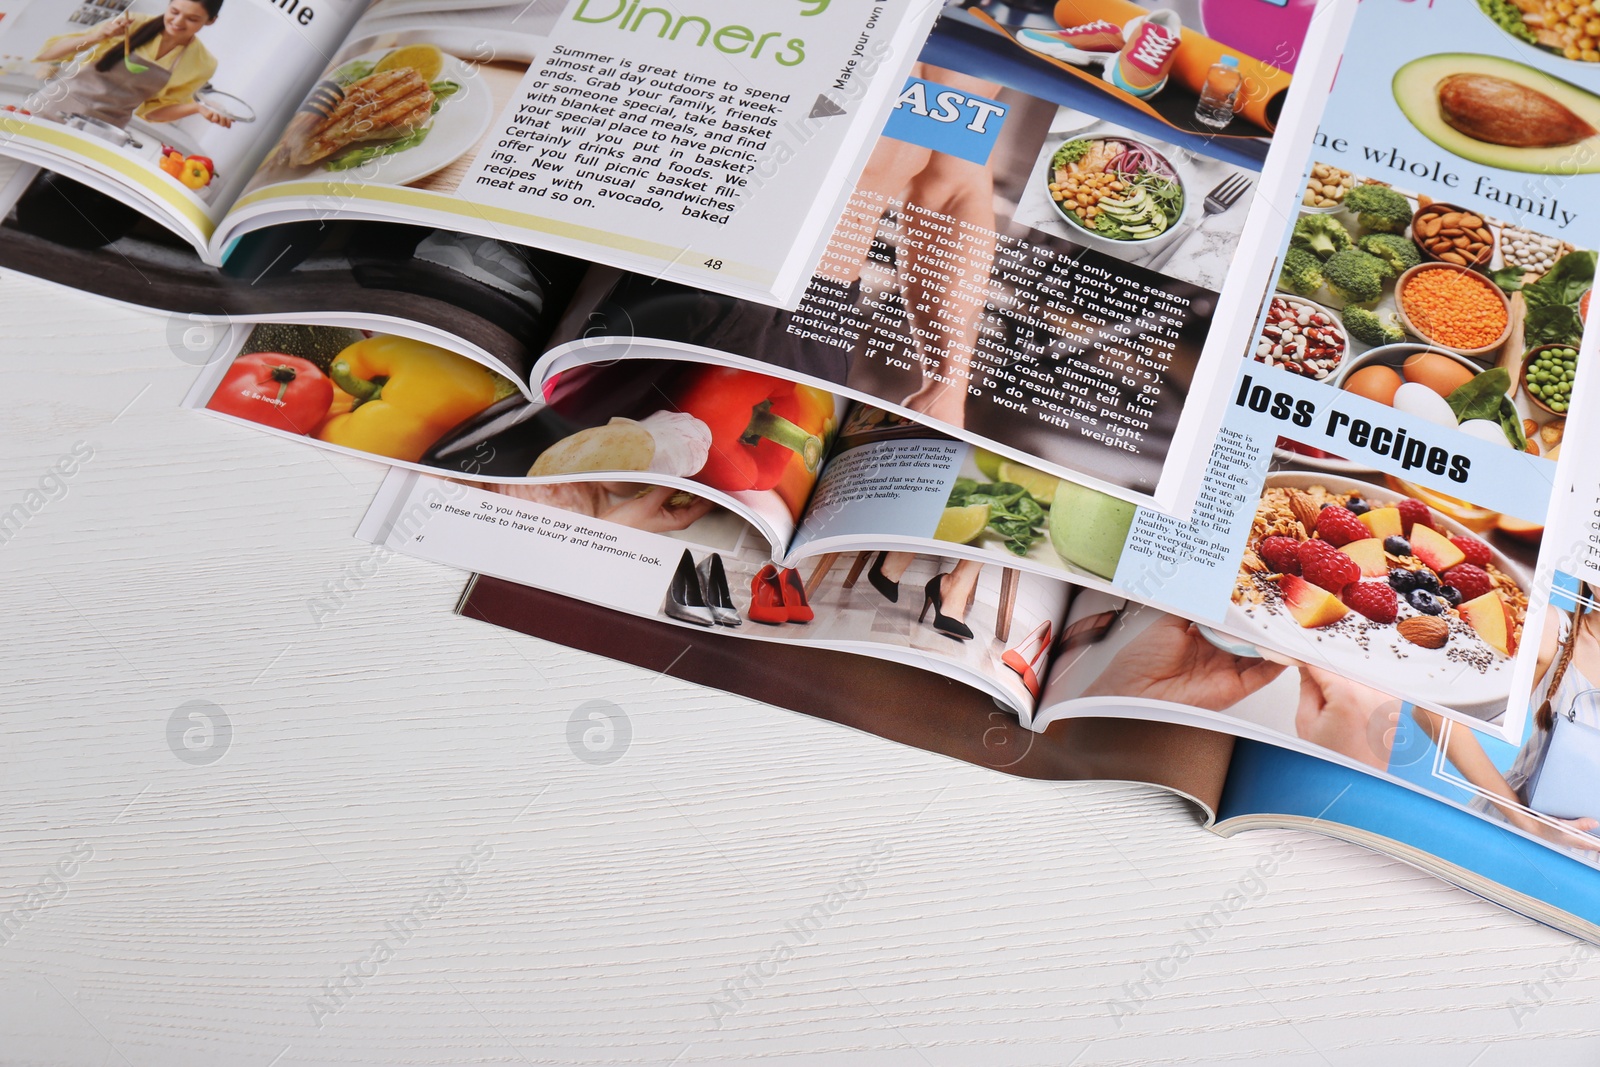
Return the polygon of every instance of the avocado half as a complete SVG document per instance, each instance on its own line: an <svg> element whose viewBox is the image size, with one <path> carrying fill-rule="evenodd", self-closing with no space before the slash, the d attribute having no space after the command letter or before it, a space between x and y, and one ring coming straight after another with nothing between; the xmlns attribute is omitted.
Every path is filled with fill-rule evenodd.
<svg viewBox="0 0 1600 1067"><path fill-rule="evenodd" d="M1523 172L1572 174L1600 172L1600 147L1594 134L1574 143L1543 147L1509 146L1471 137L1448 123L1441 111L1439 87L1447 79L1461 75L1476 75L1503 80L1546 97L1594 130L1600 130L1600 97L1522 63L1486 55L1458 53L1443 53L1416 59L1397 70L1392 82L1392 92L1402 112L1417 130L1445 150L1464 159L1490 167Z"/></svg>

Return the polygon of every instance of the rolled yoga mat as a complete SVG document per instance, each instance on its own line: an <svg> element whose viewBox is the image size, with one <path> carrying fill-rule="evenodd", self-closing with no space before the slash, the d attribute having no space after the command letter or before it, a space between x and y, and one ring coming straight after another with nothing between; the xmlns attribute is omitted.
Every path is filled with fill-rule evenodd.
<svg viewBox="0 0 1600 1067"><path fill-rule="evenodd" d="M1292 78L1289 73L1201 34L1198 30L1184 26L1169 76L1198 96L1211 66L1226 54L1237 58L1244 81L1236 114L1268 131L1274 130ZM1136 18L1149 14L1150 10L1128 0L1058 0L1053 15L1064 28L1104 19L1121 27ZM1286 42L1287 46L1298 50L1302 42Z"/></svg>

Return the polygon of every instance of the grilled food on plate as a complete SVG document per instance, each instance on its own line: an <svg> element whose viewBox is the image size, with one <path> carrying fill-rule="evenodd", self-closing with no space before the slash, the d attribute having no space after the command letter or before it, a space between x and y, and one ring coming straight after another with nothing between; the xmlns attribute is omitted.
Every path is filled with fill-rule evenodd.
<svg viewBox="0 0 1600 1067"><path fill-rule="evenodd" d="M429 121L435 96L427 81L413 68L405 67L373 73L352 83L344 89L344 95L321 123L307 132L302 140L290 147L290 160L297 165L312 165L327 159L353 145L394 140L411 134Z"/></svg>

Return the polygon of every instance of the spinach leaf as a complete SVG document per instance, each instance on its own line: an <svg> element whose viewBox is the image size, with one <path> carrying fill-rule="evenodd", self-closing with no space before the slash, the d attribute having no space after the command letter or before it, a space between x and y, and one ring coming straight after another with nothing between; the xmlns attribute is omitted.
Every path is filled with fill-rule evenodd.
<svg viewBox="0 0 1600 1067"><path fill-rule="evenodd" d="M1592 251L1575 251L1559 259L1546 274L1537 281L1525 286L1523 291L1530 313L1536 309L1560 305L1576 305L1585 290L1592 285L1596 267L1596 254Z"/></svg>
<svg viewBox="0 0 1600 1067"><path fill-rule="evenodd" d="M1507 266L1497 271L1490 272L1487 276L1494 284L1504 292L1509 294L1525 287L1522 279L1525 272L1521 267Z"/></svg>
<svg viewBox="0 0 1600 1067"><path fill-rule="evenodd" d="M1451 393L1446 400L1459 423L1476 418L1499 423L1509 442L1520 450L1525 449L1526 440L1522 430L1521 421L1513 403L1506 394L1511 386L1509 371L1502 367L1496 367L1478 374Z"/></svg>

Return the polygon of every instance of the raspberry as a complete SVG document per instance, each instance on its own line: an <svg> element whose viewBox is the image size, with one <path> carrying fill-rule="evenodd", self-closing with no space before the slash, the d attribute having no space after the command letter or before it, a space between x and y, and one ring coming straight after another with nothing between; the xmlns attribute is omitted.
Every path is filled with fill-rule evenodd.
<svg viewBox="0 0 1600 1067"><path fill-rule="evenodd" d="M1299 542L1294 538L1281 535L1272 535L1262 539L1258 547L1258 554L1274 572L1298 575L1302 572L1297 553Z"/></svg>
<svg viewBox="0 0 1600 1067"><path fill-rule="evenodd" d="M1307 581L1336 594L1342 592L1346 586L1359 580L1361 573L1359 565L1347 555L1332 547L1324 541L1309 540L1298 544L1297 553L1302 575Z"/></svg>
<svg viewBox="0 0 1600 1067"><path fill-rule="evenodd" d="M1404 535L1410 538L1413 526L1418 523L1432 529L1431 512L1427 505L1420 501L1412 498L1404 498L1396 504L1401 516Z"/></svg>
<svg viewBox="0 0 1600 1067"><path fill-rule="evenodd" d="M1466 556L1466 562L1480 568L1487 566L1492 561L1491 551L1488 545L1478 539L1464 535L1450 537L1449 540Z"/></svg>
<svg viewBox="0 0 1600 1067"><path fill-rule="evenodd" d="M1352 584L1345 591L1341 599L1348 607L1375 622L1386 624L1395 622L1398 612L1398 599L1394 590L1383 582Z"/></svg>
<svg viewBox="0 0 1600 1067"><path fill-rule="evenodd" d="M1370 530L1361 522L1353 512L1341 506L1330 506L1321 510L1317 518L1315 535L1336 548L1371 536Z"/></svg>
<svg viewBox="0 0 1600 1067"><path fill-rule="evenodd" d="M1457 589L1464 600L1472 600L1490 591L1493 587L1492 579L1481 567L1471 563L1461 563L1445 572L1440 579Z"/></svg>

